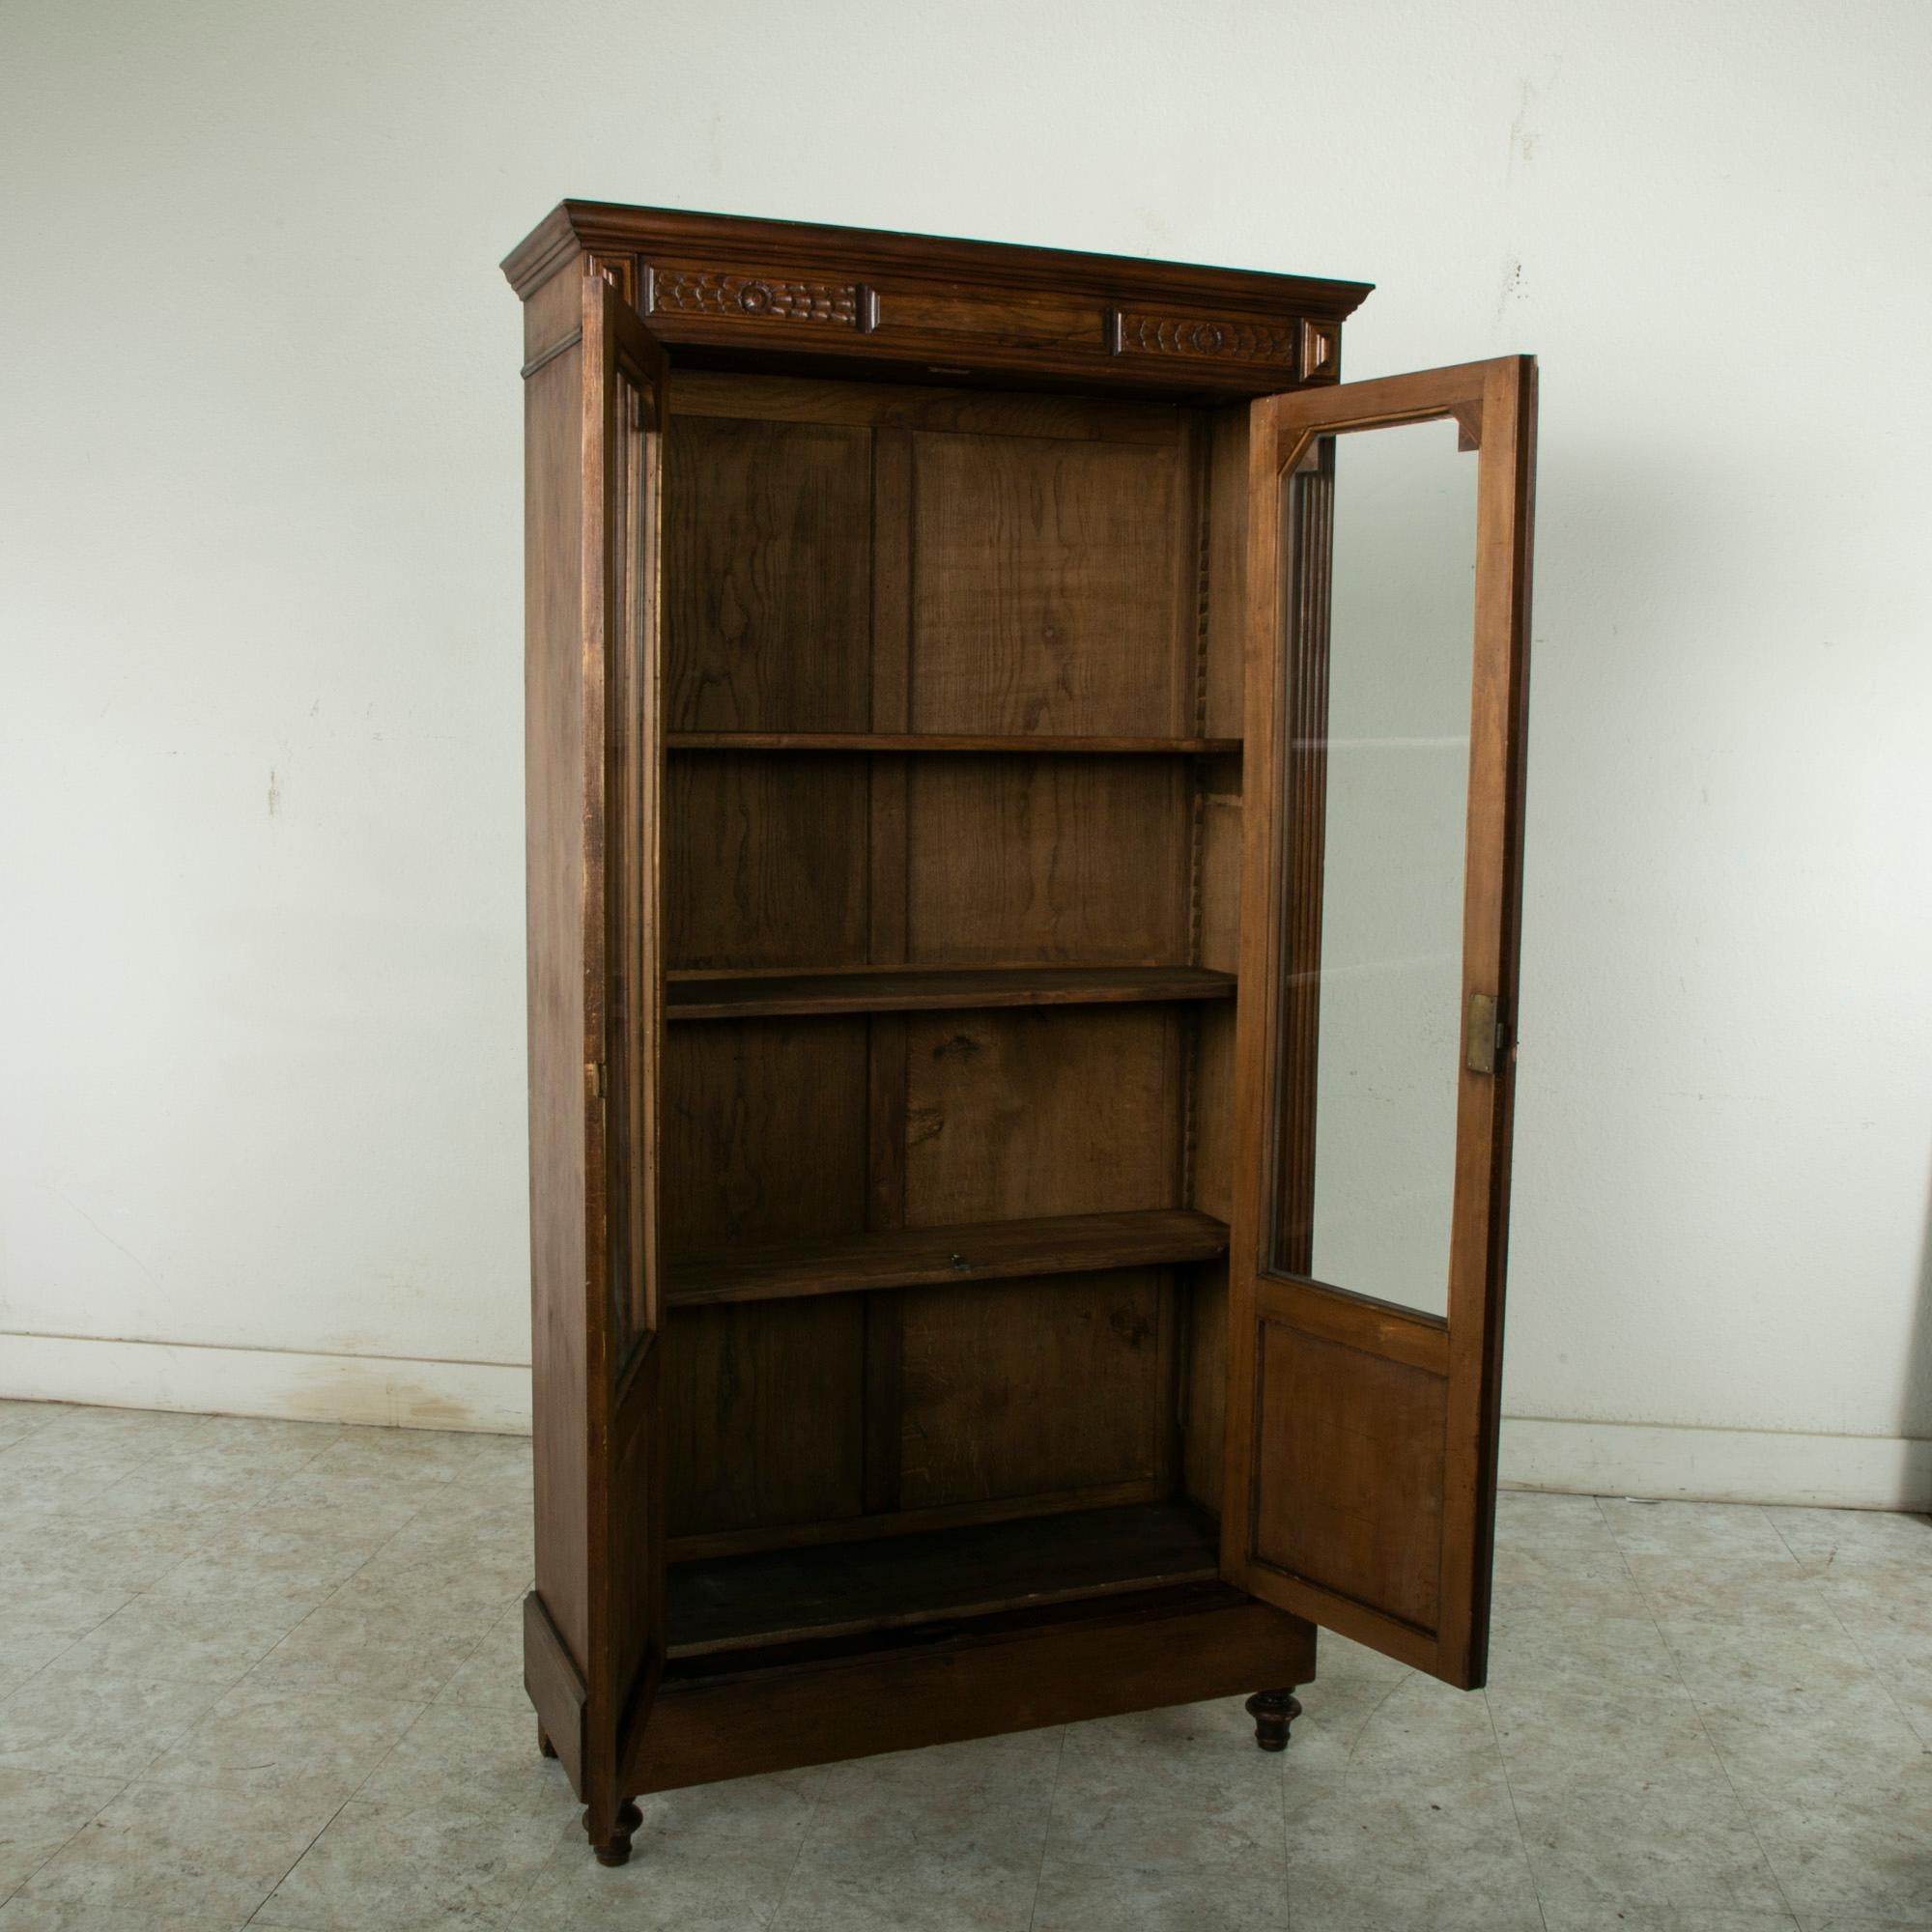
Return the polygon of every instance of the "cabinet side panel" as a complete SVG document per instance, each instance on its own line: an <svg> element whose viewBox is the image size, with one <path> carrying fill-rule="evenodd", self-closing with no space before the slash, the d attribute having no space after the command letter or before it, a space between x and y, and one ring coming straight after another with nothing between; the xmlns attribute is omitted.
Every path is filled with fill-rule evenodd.
<svg viewBox="0 0 1932 1932"><path fill-rule="evenodd" d="M1205 734L1217 737L1241 737L1243 717L1248 438L1246 407L1217 412L1208 419L1207 603L1204 636Z"/></svg>
<svg viewBox="0 0 1932 1932"><path fill-rule="evenodd" d="M1236 1013L1233 1006L1222 1003L1199 1013L1194 1074L1193 1113L1195 1140L1190 1205L1226 1221L1232 1210ZM1239 797L1210 791L1203 798L1200 890L1199 963L1215 971L1236 972L1238 950L1241 811Z"/></svg>
<svg viewBox="0 0 1932 1932"><path fill-rule="evenodd" d="M583 956L583 707L580 554L582 522L581 345L548 360L526 384L526 895L533 1406L537 1587L557 1632L582 1666L588 1651Z"/></svg>
<svg viewBox="0 0 1932 1932"><path fill-rule="evenodd" d="M1222 1505L1226 1426L1228 1270L1225 1263L1198 1266L1185 1271L1184 1314L1187 1327L1181 1440L1181 1488L1189 1498L1217 1515Z"/></svg>
<svg viewBox="0 0 1932 1932"><path fill-rule="evenodd" d="M1221 1465L1225 1451L1228 1280L1225 1263L1184 1270L1181 1320L1184 1326L1181 1449L1181 1479L1184 1492L1204 1507L1219 1511L1222 1492ZM1236 1013L1232 1006L1220 1005L1198 1014L1192 1073L1193 1157L1190 1166L1190 1206L1226 1221L1232 1216L1235 1135ZM1237 965L1241 817L1239 797L1210 791L1203 798L1200 876L1200 963L1216 970L1235 971Z"/></svg>
<svg viewBox="0 0 1932 1932"><path fill-rule="evenodd" d="M573 257L525 298L523 309L525 363L533 364L582 327L582 314L581 283L583 270L581 257Z"/></svg>
<svg viewBox="0 0 1932 1932"><path fill-rule="evenodd" d="M1204 733L1222 738L1242 734L1248 412L1244 407L1215 411L1207 418L1206 604L1201 628ZM1184 1271L1181 1489L1192 1500L1219 1512L1226 1440L1228 1269L1220 1263ZM1217 971L1239 972L1242 832L1241 766L1222 759L1203 772L1198 867L1198 963ZM1233 1218L1236 1016L1234 1007L1215 1007L1199 1014L1192 1094L1194 1141L1189 1206L1227 1221Z"/></svg>

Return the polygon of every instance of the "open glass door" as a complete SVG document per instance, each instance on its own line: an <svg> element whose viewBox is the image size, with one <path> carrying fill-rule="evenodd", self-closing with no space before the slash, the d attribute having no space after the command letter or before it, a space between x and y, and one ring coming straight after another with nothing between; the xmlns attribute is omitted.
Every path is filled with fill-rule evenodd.
<svg viewBox="0 0 1932 1932"><path fill-rule="evenodd" d="M664 757L660 698L661 471L667 366L664 353L610 279L592 275L583 284L584 474L583 583L586 744L602 744L602 784L588 779L586 940L586 978L588 1029L602 1043L601 1109L590 1114L590 1278L593 1306L591 1428L595 1441L600 1395L605 1406L608 1484L591 1486L593 1539L601 1517L608 1542L602 1624L605 1670L592 1666L590 1682L610 1684L615 1763L620 1771L635 1748L665 1660L664 1442L658 1331L661 1285L658 1199L660 1067L663 1021L659 827ZM599 1205L605 1252L598 1267Z"/></svg>
<svg viewBox="0 0 1932 1932"><path fill-rule="evenodd" d="M659 701L660 480L666 357L611 282L595 273L582 278L579 324L526 365L528 854L534 1460L537 1501L536 1588L526 1602L526 1683L538 1713L544 1748L560 1757L586 1807L585 1826L600 1855L616 1859L629 1842L622 1769L639 1735L665 1662L664 1433L660 1385L657 1157L663 1006L658 832L664 752Z"/></svg>
<svg viewBox="0 0 1932 1932"><path fill-rule="evenodd" d="M1258 400L1252 407L1236 1178L1230 1263L1230 1419L1222 1570L1252 1593L1464 1688L1484 1681L1495 1489L1518 959L1536 378L1531 358L1511 358Z"/></svg>

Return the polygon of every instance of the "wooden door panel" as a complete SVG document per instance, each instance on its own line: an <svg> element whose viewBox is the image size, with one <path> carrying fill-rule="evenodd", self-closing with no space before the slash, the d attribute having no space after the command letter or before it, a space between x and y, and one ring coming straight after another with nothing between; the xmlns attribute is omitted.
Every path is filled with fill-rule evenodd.
<svg viewBox="0 0 1932 1932"><path fill-rule="evenodd" d="M1463 1687L1480 1685L1486 1665L1500 1377L1520 909L1535 395L1534 362L1509 359L1260 400L1250 416L1241 954L1229 1313L1229 1414L1223 1573L1263 1597ZM1430 484L1385 538L1348 634L1332 633L1339 445L1441 421L1436 446L1468 488L1467 524L1423 527L1454 492ZM1388 586L1421 555L1461 555L1443 628L1401 657L1410 609ZM1429 890L1447 929L1437 941L1404 923ZM1408 1107L1436 1123L1420 1151L1403 1138ZM1405 1051L1401 1067L1375 1065L1378 1027Z"/></svg>
<svg viewBox="0 0 1932 1932"><path fill-rule="evenodd" d="M1438 1612L1446 1381L1437 1376L1367 1350L1298 1332L1286 1322L1263 1320L1256 1409L1261 1427L1253 1530L1255 1560L1355 1602L1379 1606L1418 1629L1435 1629Z"/></svg>

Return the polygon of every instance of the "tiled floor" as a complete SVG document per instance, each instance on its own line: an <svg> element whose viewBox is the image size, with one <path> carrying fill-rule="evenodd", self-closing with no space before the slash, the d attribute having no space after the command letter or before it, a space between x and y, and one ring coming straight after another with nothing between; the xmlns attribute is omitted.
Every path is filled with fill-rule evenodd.
<svg viewBox="0 0 1932 1932"><path fill-rule="evenodd" d="M529 1573L527 1444L508 1439L0 1403L0 1932L124 1932L151 1928L661 1928L864 1932L872 1927L1339 1932L1748 1932L1932 1926L1932 1521L1909 1517L1508 1494L1501 1507L1491 1690L1465 1697L1333 1639L1285 1755L1262 1755L1235 1700L650 1799L631 1866L607 1872L590 1860L559 1768L538 1758L520 1678L518 1601Z"/></svg>

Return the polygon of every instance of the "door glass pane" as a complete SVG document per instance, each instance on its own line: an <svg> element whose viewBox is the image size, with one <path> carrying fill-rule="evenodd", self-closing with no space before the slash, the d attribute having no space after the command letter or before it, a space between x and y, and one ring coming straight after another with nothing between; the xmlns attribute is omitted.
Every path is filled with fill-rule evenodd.
<svg viewBox="0 0 1932 1932"><path fill-rule="evenodd" d="M1318 598L1304 582L1290 599L1291 752L1301 782L1290 784L1290 920L1302 919L1299 961L1289 946L1282 1073L1285 1141L1301 1146L1285 1145L1284 1198L1278 1201L1276 1264L1333 1286L1433 1315L1446 1315L1462 1031L1463 912L1472 667L1477 457L1458 449L1458 424L1441 420L1347 434L1322 452L1321 470L1333 475L1331 574L1324 678ZM1319 570L1319 526L1291 491L1290 568ZM1320 471L1295 489L1323 489Z"/></svg>

